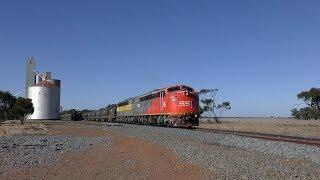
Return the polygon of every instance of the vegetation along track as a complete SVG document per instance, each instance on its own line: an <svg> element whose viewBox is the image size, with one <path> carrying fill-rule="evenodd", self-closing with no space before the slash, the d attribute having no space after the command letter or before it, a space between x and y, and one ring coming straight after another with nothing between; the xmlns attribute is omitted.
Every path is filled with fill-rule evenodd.
<svg viewBox="0 0 320 180"><path fill-rule="evenodd" d="M193 130L204 132L222 133L225 134L231 134L239 136L255 138L260 139L276 141L289 142L295 143L298 144L303 144L315 146L320 147L320 139L316 138L300 137L294 136L290 136L273 134L261 133L252 132L234 131L230 130L210 129L200 128L196 128Z"/></svg>

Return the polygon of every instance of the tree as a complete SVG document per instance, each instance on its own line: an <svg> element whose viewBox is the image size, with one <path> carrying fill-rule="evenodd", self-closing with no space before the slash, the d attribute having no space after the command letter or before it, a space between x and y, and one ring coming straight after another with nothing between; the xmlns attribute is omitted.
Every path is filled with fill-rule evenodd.
<svg viewBox="0 0 320 180"><path fill-rule="evenodd" d="M320 119L320 88L312 88L308 91L303 91L296 95L298 99L303 101L307 106L298 110L298 109L295 108L291 110L291 115L298 119L306 119L304 120L313 119Z"/></svg>
<svg viewBox="0 0 320 180"><path fill-rule="evenodd" d="M204 112L203 108L199 105L198 108L199 106L199 113L201 116Z"/></svg>
<svg viewBox="0 0 320 180"><path fill-rule="evenodd" d="M11 113L10 110L11 109L12 109L16 101L16 99L12 94L8 92L0 91L0 122L5 120L13 118Z"/></svg>
<svg viewBox="0 0 320 180"><path fill-rule="evenodd" d="M301 119L301 115L300 110L299 110L296 108L295 108L291 110L291 115L297 119Z"/></svg>
<svg viewBox="0 0 320 180"><path fill-rule="evenodd" d="M88 109L84 109L79 112L84 113L90 112L93 111Z"/></svg>
<svg viewBox="0 0 320 180"><path fill-rule="evenodd" d="M27 99L20 97L18 99L8 92L0 91L0 121L2 121L10 119L19 119L23 125L26 115L31 114L32 114L34 110L33 105L31 99Z"/></svg>
<svg viewBox="0 0 320 180"><path fill-rule="evenodd" d="M320 112L315 110L315 109L309 107L305 107L300 109L299 110L295 108L291 110L292 116L293 116L298 119L308 120L311 119L317 120L315 119L320 119Z"/></svg>
<svg viewBox="0 0 320 180"><path fill-rule="evenodd" d="M31 99L19 97L16 101L16 102L12 109L11 110L14 115L15 118L20 120L21 124L24 124L26 117L28 114L32 114L34 112L34 108Z"/></svg>
<svg viewBox="0 0 320 180"><path fill-rule="evenodd" d="M204 113L207 112L208 114L212 114L215 121L216 122L221 122L220 120L223 112L227 111L227 110L231 109L231 105L230 102L223 102L220 104L218 104L216 98L218 90L219 89L202 89L199 93L200 96L202 96L201 101L201 102L203 105L202 109Z"/></svg>
<svg viewBox="0 0 320 180"><path fill-rule="evenodd" d="M301 92L297 95L298 99L303 100L306 104L307 105L319 111L320 111L320 88L312 88L308 91L303 91Z"/></svg>
<svg viewBox="0 0 320 180"><path fill-rule="evenodd" d="M61 112L62 115L67 114L75 114L79 112L75 109L69 109L71 110L66 110Z"/></svg>

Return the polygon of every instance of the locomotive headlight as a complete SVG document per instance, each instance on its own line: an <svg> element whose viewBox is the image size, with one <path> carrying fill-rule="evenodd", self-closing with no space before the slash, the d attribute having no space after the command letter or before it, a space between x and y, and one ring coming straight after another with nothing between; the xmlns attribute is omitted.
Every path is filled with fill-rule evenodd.
<svg viewBox="0 0 320 180"><path fill-rule="evenodd" d="M173 102L177 102L177 100L176 96L173 96L172 99Z"/></svg>

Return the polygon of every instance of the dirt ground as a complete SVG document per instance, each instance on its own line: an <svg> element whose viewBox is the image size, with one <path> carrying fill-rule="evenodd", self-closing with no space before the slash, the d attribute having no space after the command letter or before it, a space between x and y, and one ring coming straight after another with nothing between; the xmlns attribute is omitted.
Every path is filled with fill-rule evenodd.
<svg viewBox="0 0 320 180"><path fill-rule="evenodd" d="M181 160L172 150L167 149L159 144L149 142L139 139L121 135L117 132L101 128L106 126L106 123L86 122L72 122L58 121L28 122L21 126L18 121L9 121L0 126L0 136L9 136L19 134L28 134L57 136L58 135L69 135L79 137L105 137L110 140L110 144L104 146L94 145L82 151L70 152L63 153L59 158L58 163L40 165L22 169L16 168L10 169L9 173L0 174L0 179L208 179L212 176L212 172L202 166L198 166ZM320 121L302 121L290 119L276 118L224 118L222 123L201 123L200 127L205 128L226 129L231 130L261 132L300 136L305 136L320 137Z"/></svg>
<svg viewBox="0 0 320 180"><path fill-rule="evenodd" d="M113 145L102 147L94 146L83 152L64 154L61 161L54 165L25 169L13 169L11 174L2 178L9 179L205 179L209 173L200 167L182 162L170 151L157 145L136 139L125 137L88 125L66 123L58 124L52 123L46 127L51 132L63 135L67 135L91 137L109 137Z"/></svg>
<svg viewBox="0 0 320 180"><path fill-rule="evenodd" d="M21 121L13 120L9 120L11 121L6 121L0 124L0 136L3 135L7 135L26 134L50 134L50 133L46 127L43 122L29 121L22 125L20 122ZM55 132L50 132L53 133Z"/></svg>
<svg viewBox="0 0 320 180"><path fill-rule="evenodd" d="M214 129L231 130L241 131L254 132L268 133L288 135L296 136L311 137L316 137L320 138L320 120L298 120L290 118L222 118L222 123L206 123L205 121L198 126L204 128Z"/></svg>

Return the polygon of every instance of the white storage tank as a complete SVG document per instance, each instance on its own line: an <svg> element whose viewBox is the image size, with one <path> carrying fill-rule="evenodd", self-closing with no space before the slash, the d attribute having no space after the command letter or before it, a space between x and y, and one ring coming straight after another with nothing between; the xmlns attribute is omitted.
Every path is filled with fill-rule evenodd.
<svg viewBox="0 0 320 180"><path fill-rule="evenodd" d="M49 119L53 120L60 119L60 81L58 80L54 80L55 82L53 83L48 81L48 80L44 80L39 83L35 85L28 87L28 98L31 99L34 107L34 112L33 114L28 116L28 119L41 120L45 120Z"/></svg>

